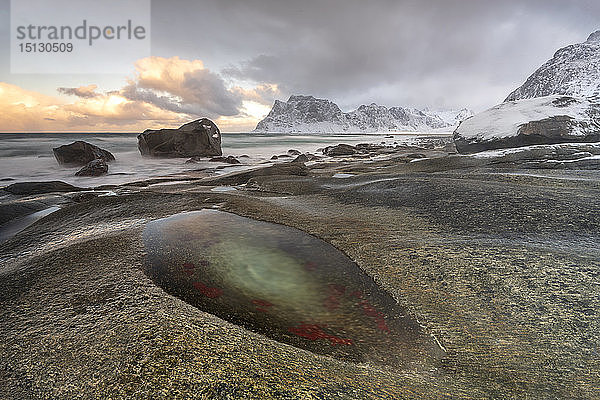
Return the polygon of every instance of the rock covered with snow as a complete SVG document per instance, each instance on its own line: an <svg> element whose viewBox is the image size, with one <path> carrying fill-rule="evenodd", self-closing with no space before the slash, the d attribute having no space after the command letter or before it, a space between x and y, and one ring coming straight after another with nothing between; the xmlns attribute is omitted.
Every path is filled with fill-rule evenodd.
<svg viewBox="0 0 600 400"><path fill-rule="evenodd" d="M460 119L473 114L469 110L451 111L444 112L440 115L433 111L426 110L422 111L410 108L394 107L390 108L376 104L364 105L350 112L344 112L334 103L328 100L315 98L311 96L304 96L292 95L287 102L277 100L267 117L259 122L254 132L263 133L324 133L410 131L428 131L456 126Z"/></svg>
<svg viewBox="0 0 600 400"><path fill-rule="evenodd" d="M486 150L510 148L541 144L574 143L581 143L600 142L600 102L589 99L556 95L516 101L505 102L470 118L462 122L455 131L453 137L458 153L473 153Z"/></svg>
<svg viewBox="0 0 600 400"><path fill-rule="evenodd" d="M524 84L509 95L505 101L509 101L529 98L540 97L557 94L562 95L569 95L579 97L590 97L600 95L600 31L596 31L590 35L586 42L568 46L558 50L551 59L544 64L528 78Z"/></svg>

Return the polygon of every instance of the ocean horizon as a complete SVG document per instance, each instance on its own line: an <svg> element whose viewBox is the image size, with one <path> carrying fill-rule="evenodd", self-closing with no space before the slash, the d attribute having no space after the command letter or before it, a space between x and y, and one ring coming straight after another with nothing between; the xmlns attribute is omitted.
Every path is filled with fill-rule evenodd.
<svg viewBox="0 0 600 400"><path fill-rule="evenodd" d="M136 133L96 132L78 133L66 132L64 133L3 133L0 139L0 179L7 184L30 181L49 181L58 180L78 186L89 187L109 184L116 185L156 177L172 175L205 168L215 168L218 164L206 160L198 163L186 164L186 158L143 158L138 149ZM390 145L411 142L414 138L441 134L414 133L395 133L337 134L329 135L319 134L311 135L303 134L223 133L222 148L224 156L243 157L241 166L229 167L216 173L229 172L271 162L274 155L284 155L290 150L314 153L321 148L342 143L352 144L385 142ZM54 158L52 149L78 140L83 140L109 151L115 156L116 160L110 164L109 174L99 177L75 177L78 167L60 166Z"/></svg>

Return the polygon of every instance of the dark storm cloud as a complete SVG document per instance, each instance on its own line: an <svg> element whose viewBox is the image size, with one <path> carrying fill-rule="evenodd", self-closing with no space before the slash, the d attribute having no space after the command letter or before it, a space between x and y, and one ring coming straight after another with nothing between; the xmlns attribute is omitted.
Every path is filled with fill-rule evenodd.
<svg viewBox="0 0 600 400"><path fill-rule="evenodd" d="M377 0L313 0L293 1L271 0L204 0L200 2L153 2L153 47L155 53L202 59L211 68L222 67L224 75L238 80L277 84L282 94L302 93L328 97L347 107L373 101L391 105L484 107L499 102L560 47L570 43L584 41L591 31L600 28L600 1L531 0L526 2L514 0L493 1L469 0L407 1Z"/></svg>
<svg viewBox="0 0 600 400"><path fill-rule="evenodd" d="M206 116L210 118L216 118L220 116L232 116L238 114L242 103L242 97L235 92L228 90L220 77L207 71L197 71L186 75L184 80L169 87L149 85L145 81L132 82L122 89L121 95L130 100L148 102L164 110L198 116Z"/></svg>
<svg viewBox="0 0 600 400"><path fill-rule="evenodd" d="M58 92L63 94L76 96L82 98L91 98L96 97L101 95L96 93L97 85L90 85L88 86L83 86L75 88L60 87L56 89Z"/></svg>
<svg viewBox="0 0 600 400"><path fill-rule="evenodd" d="M192 61L174 57L168 59L161 57L152 57L139 60L136 64L136 76L121 90L120 94L129 100L146 102L154 105L164 110L196 116L206 116L210 118L216 118L220 116L233 116L239 114L242 104L243 97L239 91L228 88L227 84L221 76L205 68L200 60Z"/></svg>

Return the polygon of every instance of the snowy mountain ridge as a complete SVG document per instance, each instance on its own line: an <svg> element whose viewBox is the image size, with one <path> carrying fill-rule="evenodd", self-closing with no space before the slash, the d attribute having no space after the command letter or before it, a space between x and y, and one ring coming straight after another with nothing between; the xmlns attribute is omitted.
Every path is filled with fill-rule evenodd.
<svg viewBox="0 0 600 400"><path fill-rule="evenodd" d="M403 131L430 131L446 128L450 130L457 125L460 121L473 115L472 111L465 109L454 111L437 112L426 109L422 111L413 108L391 107L390 108L373 103L369 105L362 105L355 110L345 113L334 103L328 100L316 98L312 96L292 95L287 102L276 100L269 114L256 125L255 133L357 133Z"/></svg>
<svg viewBox="0 0 600 400"><path fill-rule="evenodd" d="M600 93L600 31L596 31L589 36L586 42L567 46L558 50L550 60L545 63L527 79L525 83L510 94L505 101L509 101L553 95L568 95L578 97L597 97Z"/></svg>

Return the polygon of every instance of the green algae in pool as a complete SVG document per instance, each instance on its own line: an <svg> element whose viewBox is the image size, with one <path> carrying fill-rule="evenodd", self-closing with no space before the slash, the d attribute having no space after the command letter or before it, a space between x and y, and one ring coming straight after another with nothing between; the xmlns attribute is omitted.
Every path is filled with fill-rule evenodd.
<svg viewBox="0 0 600 400"><path fill-rule="evenodd" d="M171 217L150 222L145 229L143 237L147 252L145 272L163 289L204 311L281 342L317 353L329 355L342 360L410 368L429 367L444 354L433 338L423 332L419 324L350 259L330 244L294 228L251 219L220 211L206 210L178 214Z"/></svg>

